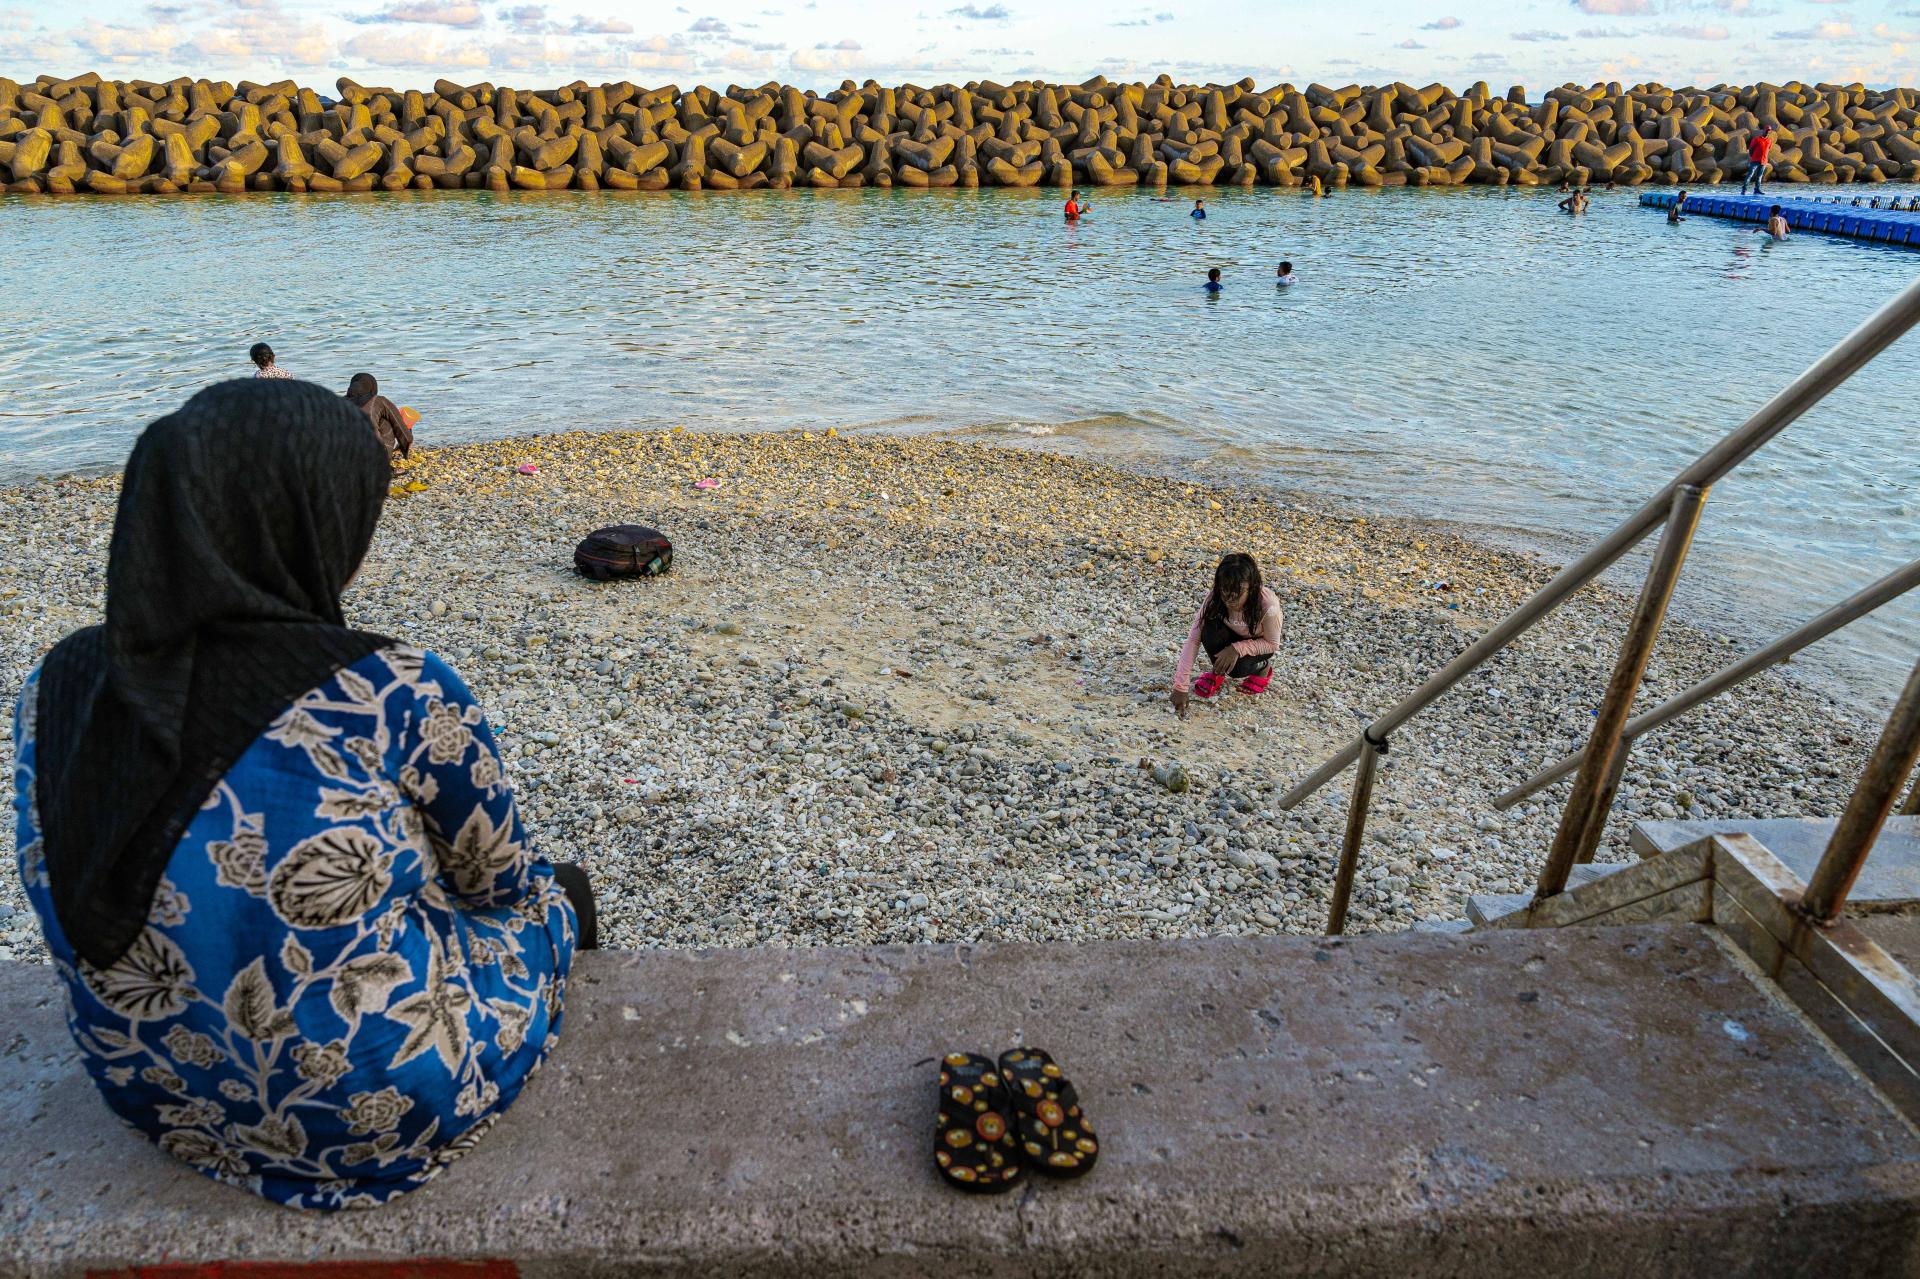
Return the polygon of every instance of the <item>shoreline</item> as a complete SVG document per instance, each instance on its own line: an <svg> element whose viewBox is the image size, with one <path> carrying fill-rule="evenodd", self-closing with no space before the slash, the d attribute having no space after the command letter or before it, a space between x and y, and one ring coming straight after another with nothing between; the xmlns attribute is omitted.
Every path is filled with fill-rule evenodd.
<svg viewBox="0 0 1920 1279"><path fill-rule="evenodd" d="M500 736L535 847L556 860L582 860L597 881L605 943L613 947L1060 939L1320 931L1346 800L1339 782L1287 815L1272 804L1293 780L1552 573L1544 562L1421 522L1342 515L1243 486L1208 484L1040 451L921 436L661 432L556 434L424 451L400 478L373 550L346 603L353 621L439 651L475 690ZM1499 816L1491 797L1579 739L1607 674L1629 597L1606 584L1586 591L1400 733L1383 773L1352 915L1356 931L1459 915L1466 893L1518 889L1538 872L1565 787ZM1878 726L1861 710L1776 670L1641 741L1600 857L1625 859L1625 829L1637 817L1838 812ZM43 648L96 614L117 479L66 477L0 490L0 530L14 551L0 571L0 691L9 701ZM1252 550L1287 610L1287 633L1268 693L1196 706L1183 724L1166 709L1173 659L1221 551ZM657 581L596 585L571 573L571 544L594 526L625 520L660 524L677 542L674 572ZM1748 647L1670 620L1650 672L1648 695L1670 695ZM0 877L0 957L43 957L12 871ZM1142 764L1184 766L1192 788L1172 794Z"/></svg>

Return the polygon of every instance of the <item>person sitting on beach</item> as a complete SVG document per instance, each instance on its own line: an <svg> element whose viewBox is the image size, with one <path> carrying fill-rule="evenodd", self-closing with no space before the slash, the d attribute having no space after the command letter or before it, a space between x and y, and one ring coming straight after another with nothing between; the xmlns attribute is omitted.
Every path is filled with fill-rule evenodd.
<svg viewBox="0 0 1920 1279"><path fill-rule="evenodd" d="M1205 208L1203 199L1196 199L1194 208L1190 215L1193 219L1203 220L1208 216Z"/></svg>
<svg viewBox="0 0 1920 1279"><path fill-rule="evenodd" d="M386 449L390 458L396 455L403 458L409 456L413 441L412 431L398 407L378 392L377 380L370 374L362 372L353 376L344 398L363 412L371 423L375 434Z"/></svg>
<svg viewBox="0 0 1920 1279"><path fill-rule="evenodd" d="M1221 268L1210 268L1204 288L1208 293L1220 293L1223 287L1221 280L1222 274Z"/></svg>
<svg viewBox="0 0 1920 1279"><path fill-rule="evenodd" d="M1186 717L1190 693L1211 699L1231 678L1244 694L1255 695L1264 691L1270 680L1271 655L1276 652L1282 633L1282 610L1277 596L1263 585L1256 561L1249 554L1235 553L1223 557L1216 569L1213 585L1196 614L1177 661L1171 698L1173 707L1182 718ZM1206 650L1212 669L1188 683L1199 649Z"/></svg>
<svg viewBox="0 0 1920 1279"><path fill-rule="evenodd" d="M1090 204L1082 203L1080 199L1080 191L1076 189L1070 192L1070 197L1064 207L1064 217L1067 222L1077 221L1083 213L1089 211Z"/></svg>
<svg viewBox="0 0 1920 1279"><path fill-rule="evenodd" d="M1277 287L1285 287L1292 286L1296 281L1290 261L1281 261L1277 268Z"/></svg>
<svg viewBox="0 0 1920 1279"><path fill-rule="evenodd" d="M1776 204L1771 207L1770 215L1766 229L1768 234L1776 241L1784 241L1789 235L1789 225L1783 215L1782 207Z"/></svg>
<svg viewBox="0 0 1920 1279"><path fill-rule="evenodd" d="M1684 221L1683 211L1688 195L1687 190L1681 190L1677 194L1673 203L1668 209L1666 219L1669 225L1677 225Z"/></svg>
<svg viewBox="0 0 1920 1279"><path fill-rule="evenodd" d="M274 352L268 344L262 342L254 344L250 349L249 357L256 366L254 378L279 379L291 379L292 375L276 364Z"/></svg>
<svg viewBox="0 0 1920 1279"><path fill-rule="evenodd" d="M68 634L25 680L12 739L19 874L65 992L80 1060L114 1114L179 1161L281 1205L326 1210L382 1204L432 1179L506 1111L557 1040L573 953L595 943L591 896L583 871L553 866L532 849L485 716L457 675L432 653L344 623L341 597L369 550L390 484L386 459L359 412L312 383L240 380L210 386L142 432L127 464L107 560L105 623Z"/></svg>

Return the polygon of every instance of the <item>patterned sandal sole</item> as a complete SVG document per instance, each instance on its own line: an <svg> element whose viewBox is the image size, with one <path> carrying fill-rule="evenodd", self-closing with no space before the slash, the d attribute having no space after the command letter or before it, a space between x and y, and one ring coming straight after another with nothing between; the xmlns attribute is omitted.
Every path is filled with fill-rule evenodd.
<svg viewBox="0 0 1920 1279"><path fill-rule="evenodd" d="M1022 1151L1031 1167L1053 1178L1070 1179L1085 1175L1096 1163L1100 1148L1091 1124L1081 1110L1076 1089L1045 1051L1024 1046L1002 1054L999 1065L1013 1099L1014 1120Z"/></svg>
<svg viewBox="0 0 1920 1279"><path fill-rule="evenodd" d="M955 1052L942 1059L939 1072L939 1097L934 1146L934 1161L942 1179L955 1188L974 1194L1002 1194L1021 1181L1024 1169L1009 1119L1012 1113L1011 1098L995 1063L982 1055Z"/></svg>

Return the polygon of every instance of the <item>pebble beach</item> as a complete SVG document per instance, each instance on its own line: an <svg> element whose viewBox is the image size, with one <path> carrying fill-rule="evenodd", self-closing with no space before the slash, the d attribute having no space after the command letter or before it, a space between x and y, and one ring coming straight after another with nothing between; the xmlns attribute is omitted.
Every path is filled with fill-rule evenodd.
<svg viewBox="0 0 1920 1279"><path fill-rule="evenodd" d="M587 867L600 900L603 945L683 947L1315 933L1323 930L1344 813L1344 780L1287 814L1276 803L1288 786L1550 576L1555 566L1433 526L1349 517L1251 489L1216 487L1032 451L823 431L723 434L660 432L559 434L418 452L400 475L368 561L346 598L349 621L440 652L488 708L536 848ZM1461 915L1467 894L1530 886L1557 823L1565 783L1502 815L1492 798L1584 738L1632 602L1622 588L1591 587L1395 737L1382 771L1348 930L1385 931ZM1837 813L1879 726L1865 711L1795 677L1791 667L1768 673L1638 743L1600 858L1627 859L1626 830L1638 818ZM117 477L62 477L0 491L0 690L10 707L28 670L60 635L98 620ZM1174 659L1220 553L1252 551L1286 610L1286 634L1267 693L1197 702L1184 722L1167 705ZM587 530L614 521L656 524L676 541L673 572L656 580L596 584L572 573L571 547ZM1661 700L1771 637L1711 635L1670 618L1641 701ZM45 959L10 856L0 877L0 958Z"/></svg>

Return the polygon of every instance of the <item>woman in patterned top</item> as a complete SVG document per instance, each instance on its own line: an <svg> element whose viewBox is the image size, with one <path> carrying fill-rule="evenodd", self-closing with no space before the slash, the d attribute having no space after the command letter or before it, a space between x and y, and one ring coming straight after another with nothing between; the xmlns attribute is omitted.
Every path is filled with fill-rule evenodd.
<svg viewBox="0 0 1920 1279"><path fill-rule="evenodd" d="M291 379L292 375L276 364L274 352L268 344L262 342L254 344L250 349L249 357L256 366L255 379Z"/></svg>
<svg viewBox="0 0 1920 1279"><path fill-rule="evenodd" d="M27 681L15 716L15 780L20 874L70 996L69 1024L94 1082L117 1115L193 1168L286 1205L326 1209L376 1205L422 1184L476 1141L511 1103L555 1042L581 919L585 877L559 872L531 850L484 715L458 677L433 654L343 625L340 596L369 546L389 482L383 451L356 409L311 383L247 380L213 386L143 433L127 466L109 555L106 621L62 640Z"/></svg>

